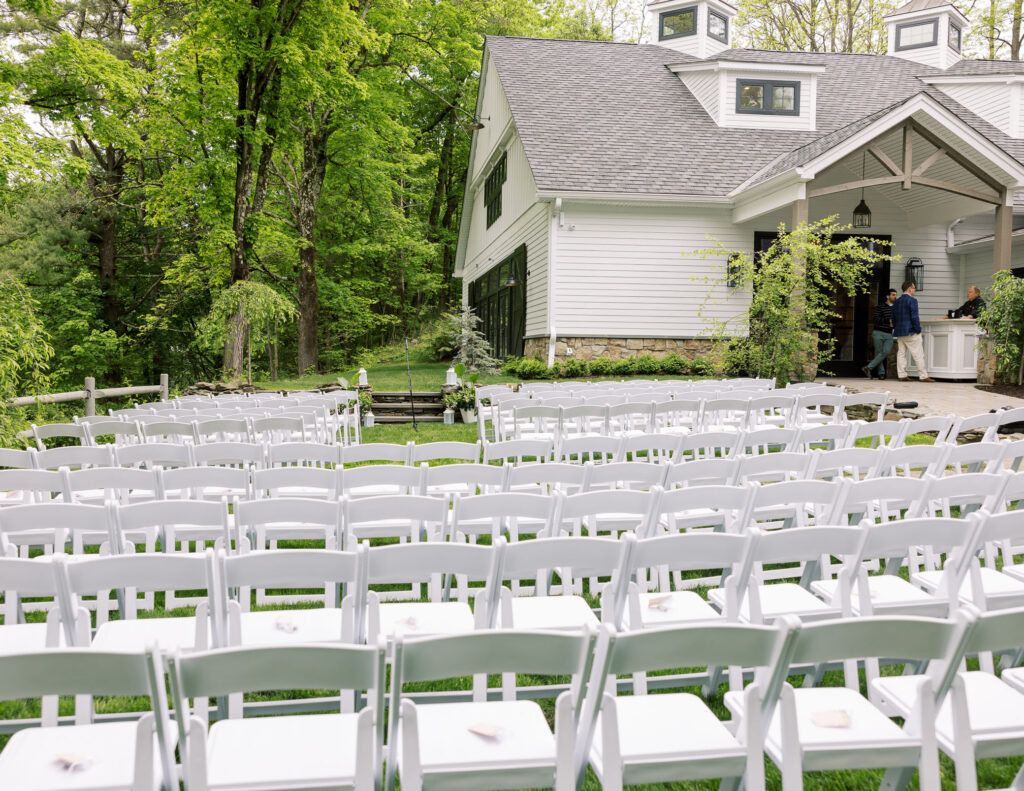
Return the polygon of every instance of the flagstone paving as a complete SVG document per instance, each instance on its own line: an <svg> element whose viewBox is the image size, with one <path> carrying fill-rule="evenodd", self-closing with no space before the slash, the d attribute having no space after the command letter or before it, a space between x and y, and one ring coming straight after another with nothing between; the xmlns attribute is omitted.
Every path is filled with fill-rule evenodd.
<svg viewBox="0 0 1024 791"><path fill-rule="evenodd" d="M855 378L822 377L817 380L834 385L845 385L849 392L890 392L896 402L917 401L918 405L913 411L925 415L942 415L953 414L961 418L1007 407L1024 407L1024 399L991 393L978 390L973 382L946 382L924 383L916 381L903 382L893 379L879 380L869 380L865 377Z"/></svg>

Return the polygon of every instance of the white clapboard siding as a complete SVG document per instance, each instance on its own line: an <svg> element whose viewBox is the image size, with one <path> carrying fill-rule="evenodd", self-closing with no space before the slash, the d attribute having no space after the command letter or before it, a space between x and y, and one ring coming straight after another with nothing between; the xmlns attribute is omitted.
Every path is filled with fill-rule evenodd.
<svg viewBox="0 0 1024 791"><path fill-rule="evenodd" d="M961 244L982 238L992 236L994 232L994 210L992 210L963 218L953 229L955 244Z"/></svg>
<svg viewBox="0 0 1024 791"><path fill-rule="evenodd" d="M719 119L721 84L718 72L710 71L690 73L680 75L685 85L704 108L710 117L718 124Z"/></svg>
<svg viewBox="0 0 1024 791"><path fill-rule="evenodd" d="M907 258L918 257L924 264L924 289L916 293L921 319L945 317L947 309L958 307L966 299L961 293L959 256L946 254L946 224L936 224L893 233L894 252L902 256L902 261L893 265L890 274L890 286L899 290L904 279L904 266Z"/></svg>
<svg viewBox="0 0 1024 791"><path fill-rule="evenodd" d="M474 155L467 179L471 184L483 170L487 170L494 151L501 143L507 127L512 121L510 108L491 56L489 52L485 56L481 79L482 84L476 112L478 118L484 119L484 128L474 132Z"/></svg>
<svg viewBox="0 0 1024 791"><path fill-rule="evenodd" d="M754 237L733 225L730 210L693 207L639 206L580 204L565 202L565 227L558 231L554 306L556 326L559 336L644 337L697 337L708 334L708 324L698 315L703 307L706 315L718 319L744 314L747 298L723 285L710 284L722 277L726 262L724 257L703 259L692 252L711 246L710 236L730 247L751 253Z"/></svg>
<svg viewBox="0 0 1024 791"><path fill-rule="evenodd" d="M970 83L966 84L939 84L942 91L1007 134L1019 137L1019 118L1014 120L1014 125L1011 129L1011 92L1018 91L1018 86L1014 85L987 83Z"/></svg>

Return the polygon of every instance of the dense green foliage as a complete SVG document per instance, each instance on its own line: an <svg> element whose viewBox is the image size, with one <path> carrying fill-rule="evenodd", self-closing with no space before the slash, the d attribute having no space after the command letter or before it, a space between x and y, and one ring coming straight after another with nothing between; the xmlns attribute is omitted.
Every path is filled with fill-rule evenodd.
<svg viewBox="0 0 1024 791"><path fill-rule="evenodd" d="M11 274L0 272L0 328L0 405L27 391L41 392L46 382L46 371L53 351L38 314L38 305L24 285ZM25 427L25 410L7 406L0 409L0 447L17 446L16 433Z"/></svg>
<svg viewBox="0 0 1024 791"><path fill-rule="evenodd" d="M717 244L696 254L726 262L717 284L729 286L730 302L735 299L744 307L729 319L710 318L702 308L709 335L716 339L723 367L730 374L774 378L780 383L814 378L819 364L834 359L835 339L829 331L835 314L835 293L852 295L864 292L871 268L890 258L863 245L864 239L853 237L834 242L833 236L850 229L837 224L834 217L789 229L780 224L778 236L767 251L753 257Z"/></svg>
<svg viewBox="0 0 1024 791"><path fill-rule="evenodd" d="M586 38L609 37L591 9L562 0L212 0L191 5L162 0L12 0L0 5L0 272L14 273L27 288L55 351L52 388L80 388L84 375L95 375L100 385L153 383L165 371L176 385L246 370L250 353L256 378L272 372L279 360L281 375L347 368L363 351L420 333L424 324L458 306L461 288L452 275L484 36L498 34Z"/></svg>
<svg viewBox="0 0 1024 791"><path fill-rule="evenodd" d="M623 378L657 376L662 378L680 376L711 376L717 372L711 361L699 357L692 360L673 352L662 357L647 355L615 359L604 357L585 360L571 358L563 361L557 361L551 366L536 358L510 358L504 363L503 372L507 375L524 381L535 380L559 380L593 378Z"/></svg>
<svg viewBox="0 0 1024 791"><path fill-rule="evenodd" d="M999 270L994 276L990 295L986 299L986 309L978 316L978 326L985 331L996 356L996 375L999 381L1020 384L1024 383L1024 281L1008 270Z"/></svg>

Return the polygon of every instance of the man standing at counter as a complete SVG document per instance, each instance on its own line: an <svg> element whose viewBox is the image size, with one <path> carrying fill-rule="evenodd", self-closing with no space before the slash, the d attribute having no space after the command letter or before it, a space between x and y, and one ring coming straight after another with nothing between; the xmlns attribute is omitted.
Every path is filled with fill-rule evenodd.
<svg viewBox="0 0 1024 791"><path fill-rule="evenodd" d="M898 344L897 369L899 381L909 381L907 374L907 354L911 355L918 371L920 382L935 382L927 374L918 306L918 302L914 296L916 289L913 281L905 281L902 285L903 294L892 305L893 334Z"/></svg>
<svg viewBox="0 0 1024 791"><path fill-rule="evenodd" d="M985 309L985 301L981 298L980 291L976 286L970 286L967 291L967 301L957 309L953 311L953 318L968 318L977 319L981 310Z"/></svg>

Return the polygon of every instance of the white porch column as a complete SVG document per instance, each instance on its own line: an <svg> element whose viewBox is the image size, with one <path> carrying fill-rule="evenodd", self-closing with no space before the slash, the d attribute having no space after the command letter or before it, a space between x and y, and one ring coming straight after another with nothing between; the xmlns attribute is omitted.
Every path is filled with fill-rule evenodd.
<svg viewBox="0 0 1024 791"><path fill-rule="evenodd" d="M993 272L1010 268L1011 264L1012 224L1013 209L1012 204L1012 197L1007 189L1002 192L1002 200L995 210L995 219L993 253Z"/></svg>

